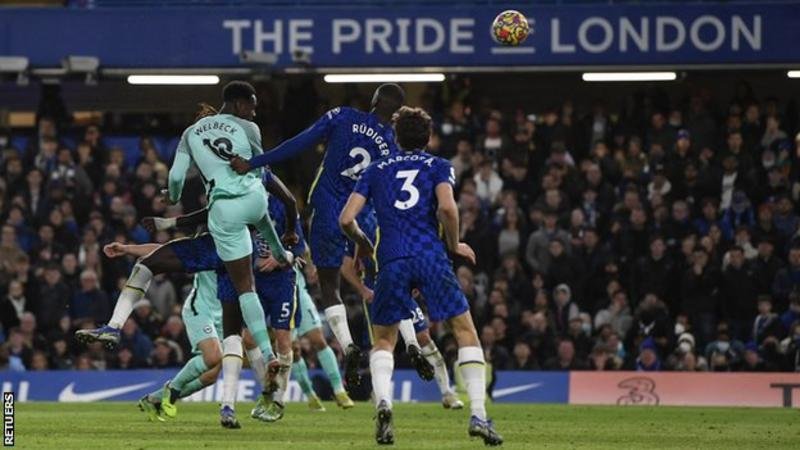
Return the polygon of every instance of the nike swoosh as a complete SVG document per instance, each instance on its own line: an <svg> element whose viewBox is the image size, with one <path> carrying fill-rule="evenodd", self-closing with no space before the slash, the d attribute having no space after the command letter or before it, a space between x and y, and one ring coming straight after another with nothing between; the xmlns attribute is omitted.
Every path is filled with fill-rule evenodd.
<svg viewBox="0 0 800 450"><path fill-rule="evenodd" d="M88 402L101 400L121 395L148 387L154 384L156 382L149 382L126 386L89 392L83 393L74 393L74 387L75 383L73 382L66 386L59 395L58 400L60 402Z"/></svg>
<svg viewBox="0 0 800 450"><path fill-rule="evenodd" d="M540 387L543 383L539 382L529 384L494 390L492 393L492 398L498 398L529 390L531 390Z"/></svg>

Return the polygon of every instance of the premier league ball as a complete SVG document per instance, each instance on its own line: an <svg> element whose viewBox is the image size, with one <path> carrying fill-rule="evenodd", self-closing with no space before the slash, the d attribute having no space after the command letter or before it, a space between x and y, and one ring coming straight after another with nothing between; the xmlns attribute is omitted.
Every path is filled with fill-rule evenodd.
<svg viewBox="0 0 800 450"><path fill-rule="evenodd" d="M493 22L491 33L493 38L497 43L508 46L518 46L528 37L530 30L530 26L526 17L518 11L514 10L506 10L497 15Z"/></svg>

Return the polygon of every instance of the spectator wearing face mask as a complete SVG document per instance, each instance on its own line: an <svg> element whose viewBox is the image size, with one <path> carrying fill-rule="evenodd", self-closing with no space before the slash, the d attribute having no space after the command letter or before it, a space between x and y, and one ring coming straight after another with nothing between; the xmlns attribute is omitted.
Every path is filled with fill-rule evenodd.
<svg viewBox="0 0 800 450"><path fill-rule="evenodd" d="M676 347L674 351L666 360L665 364L667 368L677 371L686 371L690 372L699 371L704 371L708 370L707 363L705 357L697 355L695 347L695 338L689 333L684 332L679 335L676 343Z"/></svg>

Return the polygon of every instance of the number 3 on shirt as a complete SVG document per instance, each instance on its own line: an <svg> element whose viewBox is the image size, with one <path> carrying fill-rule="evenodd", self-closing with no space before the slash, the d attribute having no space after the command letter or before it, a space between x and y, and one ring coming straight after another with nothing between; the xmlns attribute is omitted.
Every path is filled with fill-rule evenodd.
<svg viewBox="0 0 800 450"><path fill-rule="evenodd" d="M397 172L396 178L404 180L403 185L401 187L401 191L408 193L408 199L404 201L396 200L394 204L394 207L401 210L406 210L412 208L418 203L420 196L418 189L412 184L418 174L419 170L404 170Z"/></svg>
<svg viewBox="0 0 800 450"><path fill-rule="evenodd" d="M358 180L360 173L370 165L371 161L371 156L367 150L361 147L356 147L350 150L349 155L351 158L355 159L359 157L362 158L356 164L340 173L340 174L353 180Z"/></svg>

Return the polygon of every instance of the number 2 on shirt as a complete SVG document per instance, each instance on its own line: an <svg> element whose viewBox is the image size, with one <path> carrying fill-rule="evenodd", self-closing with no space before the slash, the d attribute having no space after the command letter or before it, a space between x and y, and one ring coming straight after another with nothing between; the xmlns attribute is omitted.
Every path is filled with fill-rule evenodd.
<svg viewBox="0 0 800 450"><path fill-rule="evenodd" d="M361 147L355 147L349 151L349 156L354 159L361 158L356 164L341 172L340 174L353 180L358 180L360 173L370 165L371 161L371 156L367 150Z"/></svg>

